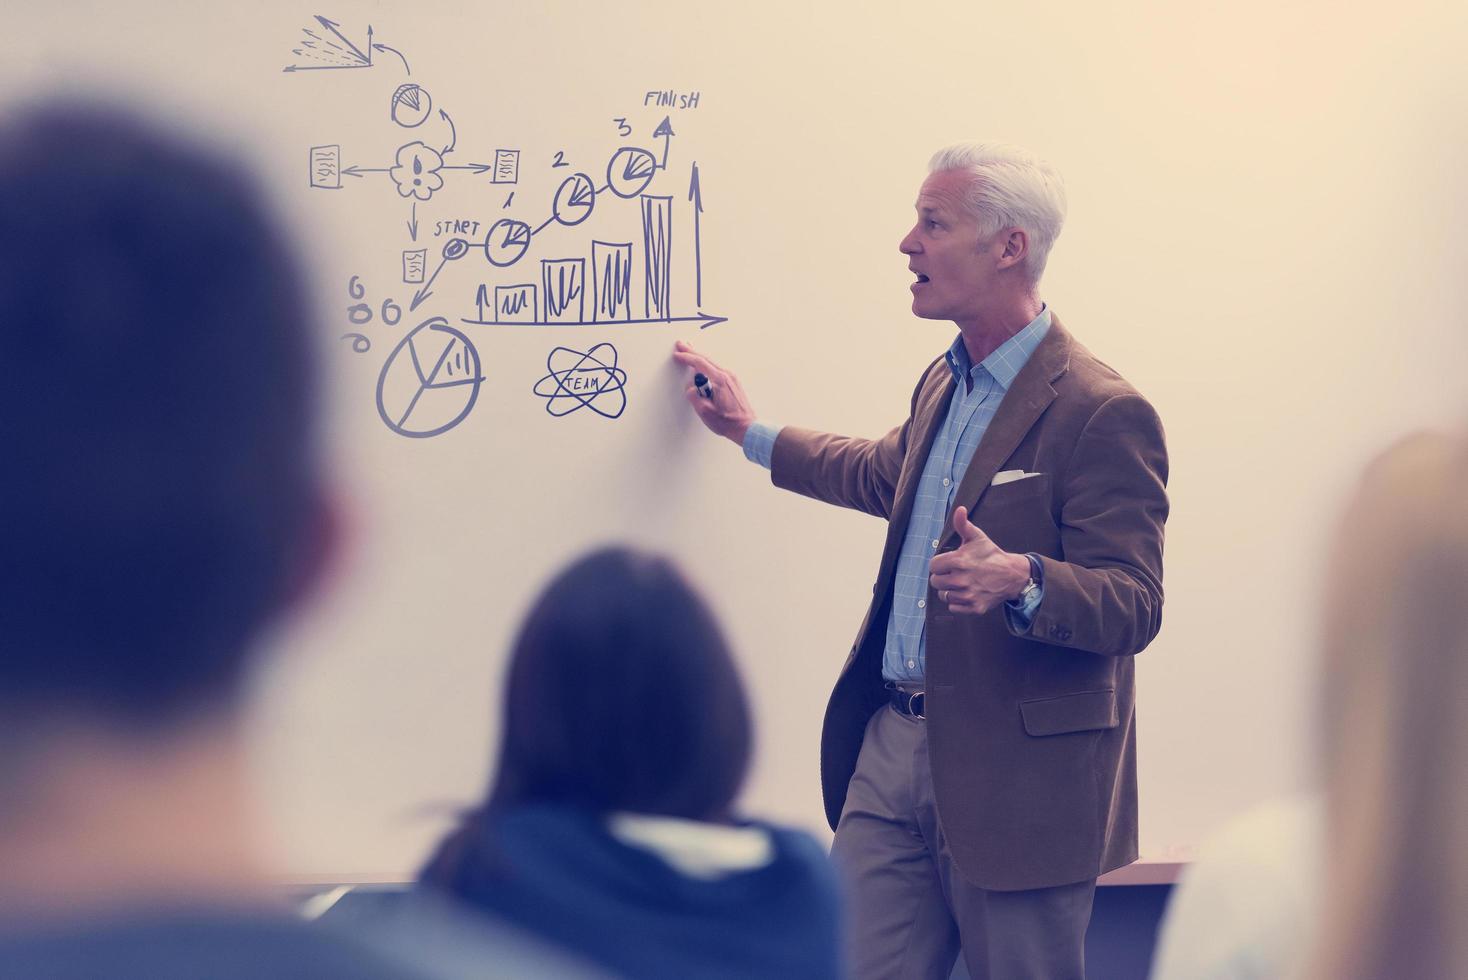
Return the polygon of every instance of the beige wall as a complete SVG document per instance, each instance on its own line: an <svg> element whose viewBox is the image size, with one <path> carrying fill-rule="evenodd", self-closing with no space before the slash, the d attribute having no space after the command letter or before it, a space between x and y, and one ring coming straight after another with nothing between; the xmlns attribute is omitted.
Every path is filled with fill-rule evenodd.
<svg viewBox="0 0 1468 980"><path fill-rule="evenodd" d="M307 189L307 147L337 142L348 165L388 166L395 147L421 134L392 124L387 101L405 73L384 51L371 70L282 73L316 6L270 2L227 10L166 3L36 5L4 15L0 80L13 98L91 80L145 94L167 114L209 125L276 188L320 275L324 346L335 385L331 437L358 520L353 566L320 616L281 640L287 655L263 683L257 738L266 808L276 820L283 867L301 875L411 871L453 807L480 791L494 736L501 649L541 577L587 544L620 537L675 552L713 596L737 643L758 710L762 742L748 807L823 832L816 775L818 727L827 691L866 601L883 531L877 522L779 493L730 446L693 429L665 352L682 336L733 367L768 418L872 436L901 421L916 373L952 339L951 327L910 317L905 264L896 252L929 151L955 138L990 135L1028 144L1055 160L1069 180L1070 219L1051 259L1044 295L1075 333L1153 399L1168 430L1173 469L1165 629L1138 669L1144 855L1183 856L1218 818L1298 783L1308 769L1312 624L1323 543L1345 483L1371 450L1405 428L1464 416L1465 77L1457 62L1466 30L1458 3L1397 3L1352 20L1337 3L1233 4L930 4L919 14L891 4L409 4L340 3L325 12L359 40L369 22L455 121L460 163L512 146L523 153L514 206L503 210L504 189L463 173L418 210L421 243L437 254L430 221L544 216L563 171L548 168L555 151L596 177L618 143L615 116L646 135L665 113L641 105L647 89L699 90L699 108L671 113L677 136L653 191L684 202L692 160L703 174L703 308L730 320L700 335L695 326L471 329L487 378L472 416L439 439L403 440L382 426L372 402L379 367L402 332L426 314L466 315L478 283L509 282L472 255L444 270L430 301L392 330L373 320L369 354L344 345L347 276L362 275L372 301L412 294L396 279L410 210L380 173L331 192ZM614 342L629 379L623 418L550 417L530 391L554 344ZM675 215L674 301L691 309L689 215ZM584 252L589 233L552 228L526 260ZM598 237L635 236L635 223L604 197L592 222Z"/></svg>

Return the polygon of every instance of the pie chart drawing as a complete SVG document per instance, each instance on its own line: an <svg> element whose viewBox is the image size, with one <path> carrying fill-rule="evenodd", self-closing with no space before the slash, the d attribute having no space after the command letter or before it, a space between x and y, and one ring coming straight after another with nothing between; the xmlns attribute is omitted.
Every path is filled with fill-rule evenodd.
<svg viewBox="0 0 1468 980"><path fill-rule="evenodd" d="M394 433L411 438L430 438L452 429L467 417L476 402L483 379L479 356L473 344L463 333L448 326L445 317L432 317L412 329L388 355L379 377L376 398L380 418Z"/></svg>
<svg viewBox="0 0 1468 980"><path fill-rule="evenodd" d="M595 190L591 178L584 173L578 173L562 182L554 197L553 212L556 220L567 226L574 226L585 220L592 212L595 200Z"/></svg>
<svg viewBox="0 0 1468 980"><path fill-rule="evenodd" d="M529 247L532 235L529 225L522 221L506 218L497 221L490 227L485 237L484 246L487 260L496 267L508 267L518 261Z"/></svg>
<svg viewBox="0 0 1468 980"><path fill-rule="evenodd" d="M432 99L428 92L416 84L409 83L398 86L391 99L391 119L403 128L417 128L428 118L432 108Z"/></svg>
<svg viewBox="0 0 1468 980"><path fill-rule="evenodd" d="M622 147L613 154L609 161L607 171L607 183L612 192L622 198L632 198L641 193L653 179L658 168L657 161L651 152L645 149L633 147Z"/></svg>

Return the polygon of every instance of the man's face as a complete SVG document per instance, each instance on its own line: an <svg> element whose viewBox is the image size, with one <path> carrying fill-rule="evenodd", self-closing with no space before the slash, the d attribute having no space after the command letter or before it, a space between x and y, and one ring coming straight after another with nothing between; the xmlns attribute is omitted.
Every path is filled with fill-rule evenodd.
<svg viewBox="0 0 1468 980"><path fill-rule="evenodd" d="M911 287L913 295L912 310L919 317L963 322L981 315L986 295L992 290L996 268L992 253L993 239L1002 239L1002 235L980 237L979 221L963 202L972 177L962 171L950 170L930 174L921 187L915 206L918 220L900 243L899 250L909 258L908 267L918 277Z"/></svg>

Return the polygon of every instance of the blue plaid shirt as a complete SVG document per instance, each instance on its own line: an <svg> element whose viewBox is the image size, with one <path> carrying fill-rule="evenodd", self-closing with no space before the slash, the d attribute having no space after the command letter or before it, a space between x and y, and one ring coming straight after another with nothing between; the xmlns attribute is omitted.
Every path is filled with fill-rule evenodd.
<svg viewBox="0 0 1468 980"><path fill-rule="evenodd" d="M906 685L922 685L925 667L925 623L929 565L951 520L954 494L982 438L1011 384L1051 326L1051 314L1046 307L1035 319L974 366L960 335L944 356L957 381L945 421L937 433L917 488L915 502L898 559L883 662L883 678ZM768 468L779 429L757 422L751 426L744 440L745 456ZM1006 604L1005 613L1012 629L1021 632L1028 627L1043 596L1034 592L1023 605Z"/></svg>

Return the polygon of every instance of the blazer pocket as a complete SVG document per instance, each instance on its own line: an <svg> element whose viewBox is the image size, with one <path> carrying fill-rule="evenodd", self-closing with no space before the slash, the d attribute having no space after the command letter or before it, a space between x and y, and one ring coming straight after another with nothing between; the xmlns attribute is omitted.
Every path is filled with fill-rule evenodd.
<svg viewBox="0 0 1468 980"><path fill-rule="evenodd" d="M1032 736L1046 736L1083 731L1115 728L1119 722L1116 694L1114 688L1076 693L1048 698L1020 701L1020 708L1025 731Z"/></svg>
<svg viewBox="0 0 1468 980"><path fill-rule="evenodd" d="M1047 472L1001 484L997 486L991 485L986 488L979 501L979 506L1004 506L1010 503L1037 498L1048 498L1051 487L1051 477Z"/></svg>

